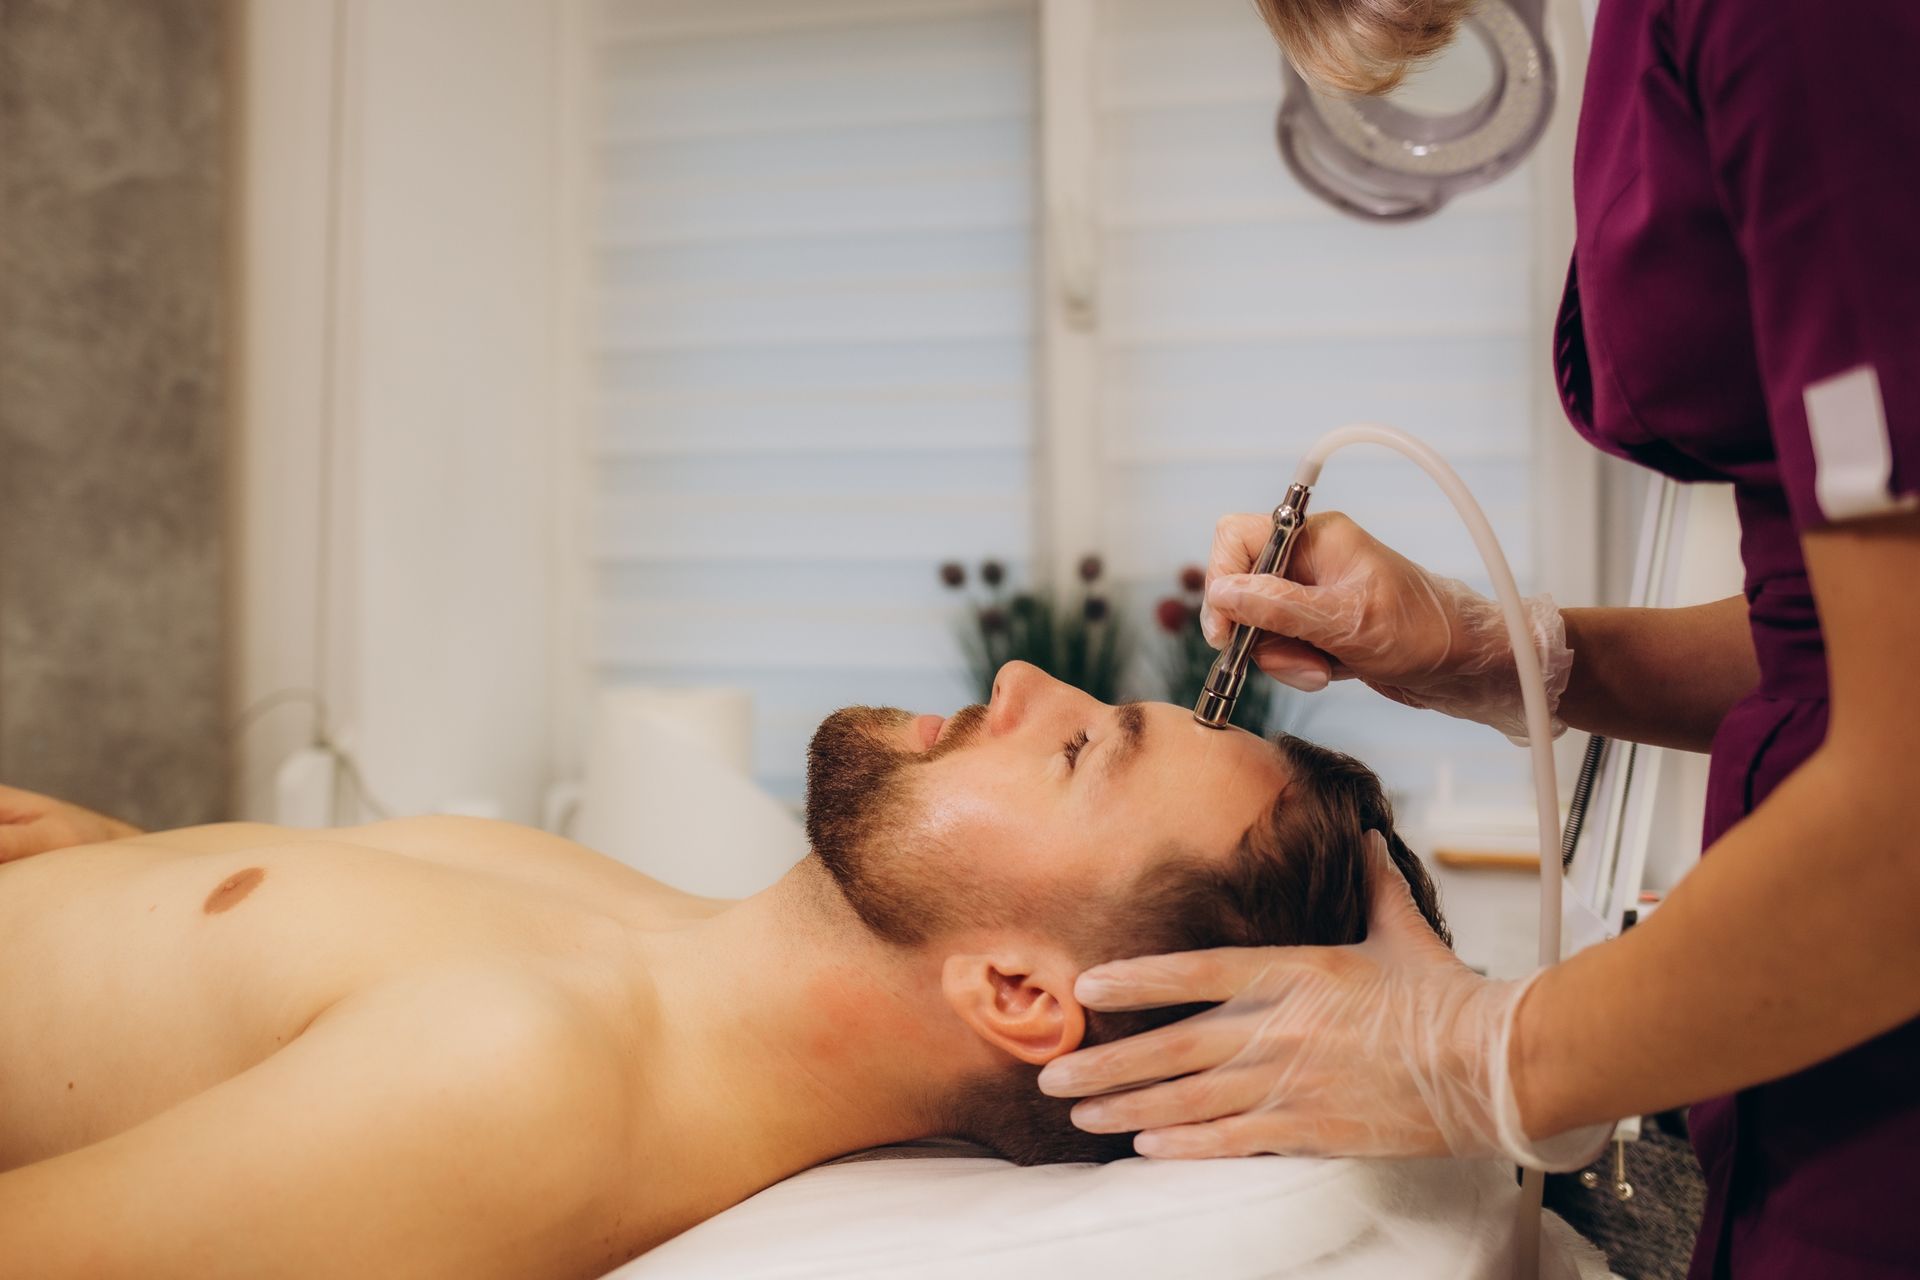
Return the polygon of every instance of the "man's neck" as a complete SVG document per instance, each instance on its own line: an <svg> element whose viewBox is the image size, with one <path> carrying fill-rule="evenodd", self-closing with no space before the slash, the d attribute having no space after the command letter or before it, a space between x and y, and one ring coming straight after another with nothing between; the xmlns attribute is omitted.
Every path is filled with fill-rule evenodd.
<svg viewBox="0 0 1920 1280"><path fill-rule="evenodd" d="M745 1154L768 1181L843 1153L939 1132L942 1102L960 1079L991 1067L992 1053L955 1018L944 1016L937 961L887 946L866 932L817 862L808 858L775 886L683 931L656 936L647 945L659 1003L660 1051L657 1081L676 1119L696 1120L697 1133Z"/></svg>

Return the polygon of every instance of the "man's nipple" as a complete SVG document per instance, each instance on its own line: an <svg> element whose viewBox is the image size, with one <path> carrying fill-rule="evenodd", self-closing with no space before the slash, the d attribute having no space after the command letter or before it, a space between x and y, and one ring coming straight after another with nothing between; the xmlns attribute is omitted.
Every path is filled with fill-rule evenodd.
<svg viewBox="0 0 1920 1280"><path fill-rule="evenodd" d="M226 911L244 900L263 880L266 873L261 867L250 867L237 872L222 881L207 897L203 905L203 912L210 915Z"/></svg>

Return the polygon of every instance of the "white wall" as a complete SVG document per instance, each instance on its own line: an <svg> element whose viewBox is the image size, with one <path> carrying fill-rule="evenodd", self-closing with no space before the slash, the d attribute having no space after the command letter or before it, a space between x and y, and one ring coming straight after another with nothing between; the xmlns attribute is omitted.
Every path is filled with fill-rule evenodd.
<svg viewBox="0 0 1920 1280"><path fill-rule="evenodd" d="M321 672L316 630L319 608L322 442L327 383L324 334L328 229L329 110L332 96L333 19L330 5L259 2L244 7L238 211L243 255L235 319L236 448L232 475L236 554L236 707L253 707L267 694L329 686ZM241 816L270 816L272 767L307 738L312 714L303 703L282 703L248 726L238 744L235 808Z"/></svg>
<svg viewBox="0 0 1920 1280"><path fill-rule="evenodd" d="M330 706L335 736L356 755L372 791L403 812L478 805L512 818L533 818L549 769L550 652L555 611L548 568L556 524L550 432L562 426L560 390L560 32L570 7L530 0L337 0L331 5L251 0L246 9L241 406L243 462L237 475L242 633L239 706L290 688L317 691ZM274 766L308 731L301 707L267 711L241 743L242 813L266 815Z"/></svg>

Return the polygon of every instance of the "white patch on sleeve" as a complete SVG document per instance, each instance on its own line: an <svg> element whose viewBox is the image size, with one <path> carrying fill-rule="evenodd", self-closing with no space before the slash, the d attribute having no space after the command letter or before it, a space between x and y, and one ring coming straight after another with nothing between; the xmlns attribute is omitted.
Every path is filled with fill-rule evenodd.
<svg viewBox="0 0 1920 1280"><path fill-rule="evenodd" d="M1895 496L1891 493L1892 463L1890 436L1875 367L1864 364L1807 386L1803 394L1816 466L1816 498L1827 521L1838 522L1920 506L1920 495Z"/></svg>

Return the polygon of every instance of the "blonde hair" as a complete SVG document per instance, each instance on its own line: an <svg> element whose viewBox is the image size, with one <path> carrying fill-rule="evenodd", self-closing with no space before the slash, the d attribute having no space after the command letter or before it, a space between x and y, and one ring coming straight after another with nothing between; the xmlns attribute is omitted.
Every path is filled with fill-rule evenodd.
<svg viewBox="0 0 1920 1280"><path fill-rule="evenodd" d="M1444 49L1477 0L1255 0L1255 5L1294 66L1315 87L1342 93L1367 95L1384 93L1399 85L1412 65Z"/></svg>

